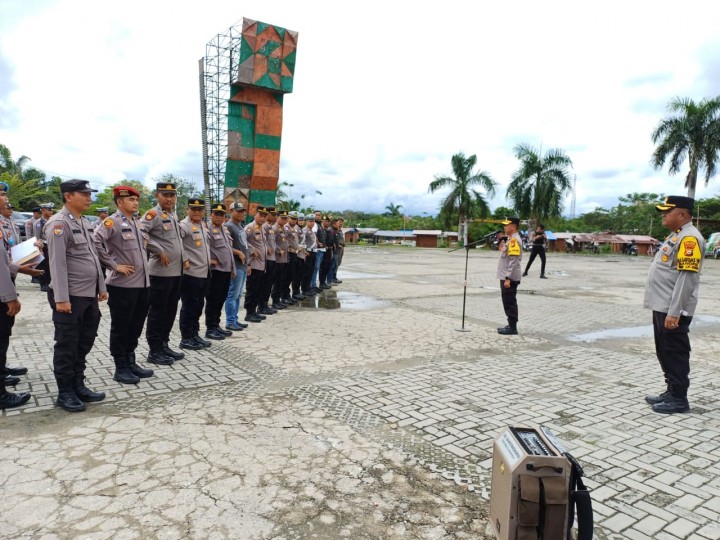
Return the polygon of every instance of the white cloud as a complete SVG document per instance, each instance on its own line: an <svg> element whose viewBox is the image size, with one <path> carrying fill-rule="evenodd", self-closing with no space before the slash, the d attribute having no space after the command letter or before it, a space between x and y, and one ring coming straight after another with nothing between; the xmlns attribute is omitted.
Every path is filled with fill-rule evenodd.
<svg viewBox="0 0 720 540"><path fill-rule="evenodd" d="M10 67L13 84L0 89L8 120L0 125L0 141L46 170L108 184L135 174L147 182L166 171L201 181L200 138L197 60L204 55L206 42L245 16L300 31L294 92L285 98L281 178L294 183L295 194L324 192L312 202L324 208L382 210L387 203L403 204L406 213L435 212L442 194L429 194L426 187L436 174L450 174L450 156L459 151L478 155L478 164L501 184L492 205L506 205L504 189L517 165L511 149L519 142L565 149L575 162L577 213L617 202L617 196L634 191L683 192L683 178L650 169L650 133L662 115L665 103L673 96L707 97L708 80L717 70L716 21L720 19L720 5L694 0L684 3L683 12L703 12L692 24L677 24L677 4L664 0L652 5L614 1L597 4L557 1L488 5L463 2L318 2L209 0L205 2L142 0L111 3L82 0L3 0L0 45L3 73ZM719 191L712 185L698 188L699 197Z"/></svg>

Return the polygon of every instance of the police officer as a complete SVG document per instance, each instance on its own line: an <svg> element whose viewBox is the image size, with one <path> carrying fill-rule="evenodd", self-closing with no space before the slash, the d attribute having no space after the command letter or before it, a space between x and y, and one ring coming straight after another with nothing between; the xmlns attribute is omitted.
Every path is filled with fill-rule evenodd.
<svg viewBox="0 0 720 540"><path fill-rule="evenodd" d="M246 311L245 322L258 323L265 319L265 315L258 313L263 293L263 287L265 279L266 260L268 248L263 227L266 221L268 213L264 206L257 206L254 221L245 226L245 230L248 246L247 275L247 283L244 307Z"/></svg>
<svg viewBox="0 0 720 540"><path fill-rule="evenodd" d="M305 217L303 213L297 212L297 224L294 225L297 235L297 242L298 246L297 253L297 265L292 282L292 297L298 301L303 300L307 297L302 291L303 280L306 272L307 248L305 242Z"/></svg>
<svg viewBox="0 0 720 540"><path fill-rule="evenodd" d="M35 223L40 219L41 215L41 210L39 206L36 206L31 209L33 217L25 221L25 228L26 238L30 239L35 236Z"/></svg>
<svg viewBox="0 0 720 540"><path fill-rule="evenodd" d="M276 275L276 252L275 233L278 211L274 206L266 206L267 218L265 222L262 226L267 246L266 259L266 265L261 299L257 313L263 315L271 315L277 313L277 309L273 308L268 305Z"/></svg>
<svg viewBox="0 0 720 540"><path fill-rule="evenodd" d="M88 181L74 179L60 183L60 189L65 203L63 208L46 223L44 233L47 241L52 279L48 299L53 311L52 316L55 328L55 343L53 361L54 372L59 392L56 404L68 412L85 411L85 402L103 401L105 393L91 391L85 385L86 356L93 347L101 316L97 300L104 301L108 297L100 263L92 236L92 226L82 214L90 207L92 193L98 190L91 189Z"/></svg>
<svg viewBox="0 0 720 540"><path fill-rule="evenodd" d="M203 220L205 215L205 200L198 198L188 199L187 217L180 222L180 230L183 243L183 249L189 263L183 274L180 289L181 305L179 322L181 337L180 348L195 350L210 347L211 343L199 337L199 319L203 311L209 276L211 259L207 230Z"/></svg>
<svg viewBox="0 0 720 540"><path fill-rule="evenodd" d="M547 237L545 232L544 225L540 223L533 234L531 253L527 264L522 276L527 276L530 268L536 257L539 256L541 261L541 273L540 278L546 279L545 273L546 261L546 253L545 255L547 241Z"/></svg>
<svg viewBox="0 0 720 540"><path fill-rule="evenodd" d="M299 239L302 230L298 226L298 211L292 211L288 213L288 221L284 226L285 233L288 244L288 263L286 275L281 285L283 294L282 298L285 303L295 303L300 300L299 295L300 274L299 269L300 260L298 256L300 250Z"/></svg>
<svg viewBox="0 0 720 540"><path fill-rule="evenodd" d="M43 251L44 260L37 265L38 270L43 270L43 275L36 277L41 286L41 291L48 292L49 290L48 286L51 280L48 251L46 242L45 229L46 222L54 215L54 202L40 204L41 213L41 217L35 224L35 230L36 246Z"/></svg>
<svg viewBox="0 0 720 540"><path fill-rule="evenodd" d="M304 236L304 243L307 255L304 268L303 277L301 282L302 292L305 296L314 296L319 292L314 286L314 281L318 270L317 266L318 246L317 237L315 233L316 223L313 216L309 215L306 219L306 225L303 230Z"/></svg>
<svg viewBox="0 0 720 540"><path fill-rule="evenodd" d="M345 237L342 229L344 222L344 218L338 216L333 222L333 227L335 230L335 243L336 247L334 261L331 283L338 284L342 283L342 281L338 279L337 274L340 264L341 265L344 253L345 241Z"/></svg>
<svg viewBox="0 0 720 540"><path fill-rule="evenodd" d="M98 219L93 225L93 229L97 229L104 220L108 218L109 213L109 209L106 207L100 207L102 208L97 208L96 211Z"/></svg>
<svg viewBox="0 0 720 540"><path fill-rule="evenodd" d="M170 182L161 182L156 184L157 205L146 212L142 220L142 226L148 236L147 250L150 254L149 266L150 274L150 305L147 319L146 336L150 351L146 361L159 365L169 365L184 357L184 353L174 351L169 348L169 337L176 317L180 293L180 285L183 268L188 265L184 253L179 223L174 211L177 200L176 185Z"/></svg>
<svg viewBox="0 0 720 540"><path fill-rule="evenodd" d="M16 315L19 313L21 306L18 300L14 284L11 278L10 263L6 250L2 249L0 253L0 409L7 409L21 406L29 400L31 396L28 392L12 393L6 390L6 378L9 374L7 365L7 354L10 338ZM0 194L0 208L7 204L7 184L0 182L1 189ZM23 374L27 372L26 368L15 368L17 374ZM20 373L21 369L25 371Z"/></svg>
<svg viewBox="0 0 720 540"><path fill-rule="evenodd" d="M247 274L248 247L245 226L246 209L241 202L237 201L231 205L231 219L225 225L231 236L235 276L231 281L225 304L226 329L232 331L241 331L249 325L238 322L238 314L240 306L240 300L244 291Z"/></svg>
<svg viewBox="0 0 720 540"><path fill-rule="evenodd" d="M501 296L504 310L509 324L496 330L502 335L517 335L518 310L517 299L517 289L521 280L522 240L518 231L520 220L514 216L502 221L505 237L499 244L500 257L498 263L497 277L500 281Z"/></svg>
<svg viewBox="0 0 720 540"><path fill-rule="evenodd" d="M136 350L148 312L150 279L145 242L145 234L134 215L139 206L140 193L132 186L118 186L112 189L117 211L111 216L105 218L95 230L94 239L97 252L103 266L111 270L105 281L109 296L108 303L111 316L110 341L109 346L116 368L113 379L123 384L137 384L141 379L153 376L153 371L139 366L136 362Z"/></svg>
<svg viewBox="0 0 720 540"><path fill-rule="evenodd" d="M8 202L6 206L0 210L0 226L3 231L4 237L8 243L10 248L21 243L21 237L19 229L12 218L13 210L13 206Z"/></svg>
<svg viewBox="0 0 720 540"><path fill-rule="evenodd" d="M17 273L23 273L34 277L43 273L29 265L18 265L12 261L11 249L13 240L3 228L0 233L0 238L3 247L0 259L4 260L8 268L12 289L6 287L4 290L5 294L0 295L0 309L3 313L14 312L12 316L0 317L0 361L3 367L0 373L0 383L4 386L14 386L20 382L19 376L26 374L28 370L24 367L12 367L7 365L6 356L12 327L14 323L14 315L20 310L20 304L12 301L17 299L14 283ZM7 196L9 188L8 184L0 181L0 214L9 204ZM7 306L2 306L3 302L7 303ZM13 398L7 398L11 403Z"/></svg>
<svg viewBox="0 0 720 540"><path fill-rule="evenodd" d="M221 340L234 333L230 330L224 330L220 328L222 307L227 298L231 280L235 278L235 265L232 247L232 239L229 231L224 224L227 210L224 204L216 203L211 208L211 221L209 228L210 264L210 280L207 288L205 312L206 333L205 337L209 339Z"/></svg>
<svg viewBox="0 0 720 540"><path fill-rule="evenodd" d="M288 223L288 213L286 210L278 211L277 223L274 227L275 249L275 276L273 281L271 295L273 300L272 309L284 309L297 301L290 299L289 290L286 281L289 263L288 250L288 242L286 226Z"/></svg>
<svg viewBox="0 0 720 540"><path fill-rule="evenodd" d="M323 214L321 227L324 232L325 253L323 257L319 271L319 283L318 285L320 289L327 289L331 288L330 270L333 262L335 245L335 234L334 230L331 226L331 217Z"/></svg>
<svg viewBox="0 0 720 540"><path fill-rule="evenodd" d="M655 412L662 413L686 412L690 410L687 394L689 385L690 355L689 327L698 301L699 284L705 246L703 236L692 224L694 199L682 196L668 196L663 203L655 207L662 213L662 225L672 231L658 250L650 267L645 291L644 306L652 311L656 355L665 378L666 390L659 395L650 395L645 398Z"/></svg>

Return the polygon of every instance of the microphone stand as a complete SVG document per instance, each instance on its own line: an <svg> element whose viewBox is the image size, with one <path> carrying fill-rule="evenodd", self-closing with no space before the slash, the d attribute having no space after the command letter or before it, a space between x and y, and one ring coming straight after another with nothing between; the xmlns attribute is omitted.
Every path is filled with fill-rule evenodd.
<svg viewBox="0 0 720 540"><path fill-rule="evenodd" d="M449 252L453 252L465 248L466 252L465 265L464 286L462 316L462 324L460 329L454 329L459 332L469 332L470 330L465 328L466 299L467 291L467 277L469 253L471 247L481 243L502 232L503 231L495 231L488 234L476 241L468 244L448 251Z"/></svg>

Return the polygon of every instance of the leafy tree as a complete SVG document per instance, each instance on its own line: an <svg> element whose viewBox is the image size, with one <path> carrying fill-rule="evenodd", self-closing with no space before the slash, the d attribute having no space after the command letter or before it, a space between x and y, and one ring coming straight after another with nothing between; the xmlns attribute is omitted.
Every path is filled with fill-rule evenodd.
<svg viewBox="0 0 720 540"><path fill-rule="evenodd" d="M520 162L520 167L513 175L507 190L507 194L520 218L529 218L539 221L543 221L550 217L560 216L563 206L563 199L565 195L572 187L569 170L573 165L571 159L560 149L550 149L544 154L527 144L519 144L514 147L515 155Z"/></svg>
<svg viewBox="0 0 720 540"><path fill-rule="evenodd" d="M667 110L675 115L662 119L652 134L652 140L657 146L653 154L651 162L656 169L661 169L669 158L669 170L670 174L677 174L687 157L689 169L685 182L689 197L695 197L697 179L700 169L705 168L705 184L707 185L711 177L715 175L717 163L720 152L720 96L713 99L702 99L697 105L692 99L676 97L668 103Z"/></svg>
<svg viewBox="0 0 720 540"><path fill-rule="evenodd" d="M22 211L30 208L35 205L35 201L43 197L45 191L38 180L24 180L21 176L6 171L0 174L0 181L7 183L9 188L8 195L9 202L18 210Z"/></svg>
<svg viewBox="0 0 720 540"><path fill-rule="evenodd" d="M0 144L0 172L5 172L22 177L22 172L25 164L31 160L26 156L22 156L16 160L13 159L10 149L5 144Z"/></svg>
<svg viewBox="0 0 720 540"><path fill-rule="evenodd" d="M472 186L478 186L484 189L488 196L494 196L496 184L487 171L473 171L477 161L476 155L466 156L461 152L452 156L451 161L453 176L436 175L434 180L430 183L429 188L430 193L446 188L450 188L450 193L441 201L440 210L440 221L449 228L449 223L453 216L457 216L458 222L458 234L464 244L467 244L468 236L466 225L466 219L476 216L483 217L488 215L490 210L485 197Z"/></svg>

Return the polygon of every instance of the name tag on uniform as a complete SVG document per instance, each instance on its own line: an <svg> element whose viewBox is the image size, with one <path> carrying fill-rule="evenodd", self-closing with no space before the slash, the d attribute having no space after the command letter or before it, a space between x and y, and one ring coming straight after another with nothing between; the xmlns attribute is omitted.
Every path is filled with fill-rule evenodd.
<svg viewBox="0 0 720 540"><path fill-rule="evenodd" d="M172 223L163 223L162 228L167 231L173 229Z"/></svg>
<svg viewBox="0 0 720 540"><path fill-rule="evenodd" d="M131 232L123 232L122 234L122 238L125 240L130 240L134 239L134 234Z"/></svg>

